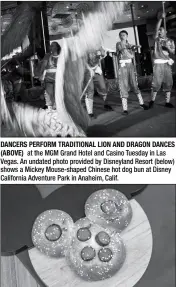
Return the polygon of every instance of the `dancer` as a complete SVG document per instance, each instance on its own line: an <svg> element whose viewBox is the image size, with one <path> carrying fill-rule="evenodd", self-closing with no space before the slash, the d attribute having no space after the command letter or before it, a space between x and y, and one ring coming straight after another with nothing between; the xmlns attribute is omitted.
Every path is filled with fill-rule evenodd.
<svg viewBox="0 0 176 287"><path fill-rule="evenodd" d="M121 100L122 100L123 114L126 115L128 114L128 98L129 94L128 93L130 89L131 88L137 96L141 108L145 110L149 109L148 108L144 103L141 93L138 87L137 77L134 64L133 62L134 60L134 52L138 47L139 46L129 44L128 40L128 33L126 30L122 30L119 34L119 36L121 41L116 43L116 50L118 59L119 67L119 84Z"/></svg>
<svg viewBox="0 0 176 287"><path fill-rule="evenodd" d="M103 48L99 50L88 53L87 70L86 68L85 75L85 82L88 83L88 86L85 93L85 102L88 115L92 118L94 117L93 109L94 93L94 89L95 91L95 88L99 95L103 98L104 102L104 109L108 111L112 111L112 107L108 105L107 98L107 90L102 70L100 61L106 56L105 52Z"/></svg>
<svg viewBox="0 0 176 287"><path fill-rule="evenodd" d="M149 103L149 108L152 108L153 106L158 92L163 84L163 90L165 93L166 100L165 105L165 107L171 108L175 107L170 103L172 86L173 86L172 69L171 67L174 62L170 57L171 55L175 54L175 48L174 41L166 37L166 33L165 29L161 26L162 21L165 17L165 14L163 13L156 26L156 30L154 47L153 60L154 63L153 68L153 78L152 85L151 100Z"/></svg>
<svg viewBox="0 0 176 287"><path fill-rule="evenodd" d="M61 51L61 49L60 45L56 42L52 42L50 47L51 51L49 54L46 54L42 62L40 73L41 76L40 79L45 88L45 97L46 105L45 107L49 109L55 109L55 99L54 95L55 91L55 80L57 64L57 61Z"/></svg>

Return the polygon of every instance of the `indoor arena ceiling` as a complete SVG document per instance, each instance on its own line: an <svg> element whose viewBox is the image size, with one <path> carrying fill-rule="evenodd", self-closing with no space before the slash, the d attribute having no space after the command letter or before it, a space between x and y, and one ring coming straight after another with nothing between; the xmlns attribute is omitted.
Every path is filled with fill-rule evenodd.
<svg viewBox="0 0 176 287"><path fill-rule="evenodd" d="M48 17L49 31L50 35L64 34L78 29L80 20L82 16L82 13L85 14L94 9L96 2L90 2L57 2L47 2L47 11ZM134 20L143 20L151 18L156 18L158 10L162 10L162 2L146 1L140 2L133 2L134 10ZM17 2L13 1L9 2L3 1L2 0L1 5L2 14L1 12L1 33L3 33L11 21L14 13L17 6ZM124 14L115 22L117 23L124 23L132 21L130 5L130 2L126 2L128 3L125 10ZM165 5L168 6L170 2L166 2Z"/></svg>

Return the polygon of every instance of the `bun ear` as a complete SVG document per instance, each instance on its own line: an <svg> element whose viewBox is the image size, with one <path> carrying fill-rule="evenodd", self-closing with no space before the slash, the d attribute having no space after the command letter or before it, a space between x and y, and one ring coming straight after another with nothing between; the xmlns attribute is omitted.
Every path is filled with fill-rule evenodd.
<svg viewBox="0 0 176 287"><path fill-rule="evenodd" d="M2 254L6 255L15 254L22 250L33 246L31 238L31 232L33 224L36 218L42 211L42 199L38 190L34 185L18 185L1 185L1 198L2 202L1 215L1 250Z"/></svg>

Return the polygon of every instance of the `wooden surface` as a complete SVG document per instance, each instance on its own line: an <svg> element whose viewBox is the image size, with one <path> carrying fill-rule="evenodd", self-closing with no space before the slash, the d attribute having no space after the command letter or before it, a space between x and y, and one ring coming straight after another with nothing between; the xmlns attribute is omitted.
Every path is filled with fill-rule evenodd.
<svg viewBox="0 0 176 287"><path fill-rule="evenodd" d="M2 256L1 259L1 287L40 287L40 285L38 285L36 281L31 275L25 267L16 256L10 256L6 257Z"/></svg>
<svg viewBox="0 0 176 287"><path fill-rule="evenodd" d="M36 248L32 248L29 252L29 256L31 260L33 266L35 270L44 283L49 287L89 287L87 286L96 287L132 287L137 283L144 273L149 263L151 257L153 240L152 239L152 233L150 225L146 215L144 211L138 203L133 199L131 203L133 211L133 217L131 222L129 226L123 231L121 235L123 239L126 246L127 254L126 260L124 264L117 274L111 278L103 281L95 282L88 282L84 281L75 275L75 274L69 267L66 262L65 258L61 259L56 259L50 258L39 252Z"/></svg>

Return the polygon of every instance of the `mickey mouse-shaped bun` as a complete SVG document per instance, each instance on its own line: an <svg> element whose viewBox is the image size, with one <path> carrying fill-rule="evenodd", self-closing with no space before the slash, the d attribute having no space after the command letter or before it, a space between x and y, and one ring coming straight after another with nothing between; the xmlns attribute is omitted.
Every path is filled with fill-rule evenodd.
<svg viewBox="0 0 176 287"><path fill-rule="evenodd" d="M72 232L74 224L72 218L66 213L62 211L58 210L47 210L38 216L34 223L32 230L32 239L34 246L42 252L49 256L56 257L65 256L66 251L67 251L71 241Z"/></svg>
<svg viewBox="0 0 176 287"><path fill-rule="evenodd" d="M90 196L86 202L85 207L85 213L88 218L93 222L105 228L108 228L112 230L117 230L115 231L120 232L127 227L131 220L132 216L132 209L130 204L127 198L120 192L116 190L110 189L103 189L105 190L100 190L94 193Z"/></svg>
<svg viewBox="0 0 176 287"><path fill-rule="evenodd" d="M87 218L84 218L79 220L75 223L74 234L69 251L67 258L69 264L72 269L81 277L85 280L90 281L96 281L101 280L112 277L121 267L123 265L126 255L125 247L121 238L117 233L112 234L107 228L107 230L93 223Z"/></svg>

